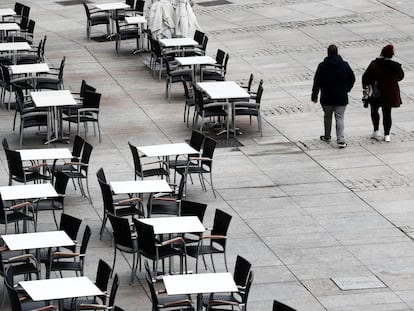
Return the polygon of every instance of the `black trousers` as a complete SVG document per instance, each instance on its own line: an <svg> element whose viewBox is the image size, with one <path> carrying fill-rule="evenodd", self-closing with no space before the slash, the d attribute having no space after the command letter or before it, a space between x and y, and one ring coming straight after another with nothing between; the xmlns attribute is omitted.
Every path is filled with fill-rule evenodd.
<svg viewBox="0 0 414 311"><path fill-rule="evenodd" d="M389 135L392 124L391 109L393 108L389 107L380 107L382 108L383 122L384 131L384 135ZM379 107L375 105L371 105L371 115L372 123L374 128L374 132L379 130L379 124L380 118L379 111Z"/></svg>

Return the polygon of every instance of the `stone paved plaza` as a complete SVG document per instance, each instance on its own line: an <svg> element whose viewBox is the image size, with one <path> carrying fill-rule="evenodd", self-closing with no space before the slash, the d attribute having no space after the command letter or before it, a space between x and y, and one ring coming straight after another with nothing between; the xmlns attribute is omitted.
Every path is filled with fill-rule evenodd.
<svg viewBox="0 0 414 311"><path fill-rule="evenodd" d="M202 29L210 37L206 54L214 56L218 47L230 53L227 79L245 84L251 72L255 75L254 88L260 79L264 79L263 118L263 137L259 135L254 119L251 126L247 119L238 119L237 123L242 132L237 138L241 145L216 149L214 161L214 181L217 193L216 199L210 190L203 192L197 180L188 186L187 199L208 203L205 225L211 225L215 209L220 208L233 215L228 238L229 267L233 268L236 256L240 254L252 262L255 277L247 309L255 311L271 310L274 298L302 311L371 311L414 310L414 0L239 0L219 1L195 0L194 10ZM102 93L101 112L102 144L91 130L86 139L93 144L89 180L92 197L92 205L69 183L65 203L66 213L79 217L92 228L93 233L86 260L86 274L94 280L98 260L102 258L111 264L113 256L112 237L108 230L99 241L99 229L103 212L101 196L94 172L103 167L109 180L128 180L134 177L132 158L127 142L143 145L185 141L192 134L182 121L184 102L182 86L174 83L170 103L165 97L165 80L153 79L145 64L149 53L133 55L134 41L122 42L119 57L115 52L115 42L86 41L84 8L77 1L23 0L31 9L30 17L36 21L35 43L47 34L46 61L56 67L65 55L64 87L78 92L82 78ZM320 106L310 101L313 74L317 65L326 56L326 46L335 43L356 74L357 80L351 94L345 120L347 149L338 149L335 142L327 144L318 140L323 131L323 117ZM369 139L372 131L369 113L362 105L361 75L371 60L379 55L381 47L389 43L395 44L397 61L402 63L406 78L401 83L403 106L393 110L393 124L390 143ZM139 272L133 285L128 285L131 257L119 258L115 271L122 277L116 304L130 311L152 310L143 272ZM0 112L0 132L13 148L18 148L18 132L12 132L13 112L1 107ZM41 140L34 130L25 130L24 148L41 147ZM0 185L7 185L8 172L4 152L0 152ZM39 230L53 229L54 225L48 212L40 216ZM346 280L351 289L341 290L332 280ZM1 0L0 8L14 7L14 1ZM92 37L101 36L105 28L93 27ZM223 262L218 257L217 266L223 271ZM194 269L195 261L189 257L190 268ZM11 310L7 301L4 310Z"/></svg>

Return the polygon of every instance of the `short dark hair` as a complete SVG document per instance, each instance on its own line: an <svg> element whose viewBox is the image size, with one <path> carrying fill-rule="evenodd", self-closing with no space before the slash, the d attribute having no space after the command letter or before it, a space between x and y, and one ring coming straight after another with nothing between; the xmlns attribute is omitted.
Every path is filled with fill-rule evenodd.
<svg viewBox="0 0 414 311"><path fill-rule="evenodd" d="M333 45L329 45L327 50L328 56L333 56L338 54L338 49L336 45L332 44Z"/></svg>

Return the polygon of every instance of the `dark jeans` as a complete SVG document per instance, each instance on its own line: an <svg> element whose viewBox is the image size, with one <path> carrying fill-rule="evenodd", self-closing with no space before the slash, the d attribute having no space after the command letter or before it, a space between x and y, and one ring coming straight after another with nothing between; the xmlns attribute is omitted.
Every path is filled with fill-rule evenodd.
<svg viewBox="0 0 414 311"><path fill-rule="evenodd" d="M389 135L392 124L391 111L392 107L381 107L382 108L383 122L384 131L384 135ZM379 129L379 123L380 119L379 110L380 107L374 105L371 105L371 117L374 129L374 131L378 131Z"/></svg>

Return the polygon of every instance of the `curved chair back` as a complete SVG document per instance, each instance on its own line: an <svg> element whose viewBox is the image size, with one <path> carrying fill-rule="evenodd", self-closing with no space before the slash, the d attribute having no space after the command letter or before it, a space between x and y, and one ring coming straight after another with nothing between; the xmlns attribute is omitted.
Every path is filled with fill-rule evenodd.
<svg viewBox="0 0 414 311"><path fill-rule="evenodd" d="M113 230L114 242L116 246L120 246L122 248L126 248L133 249L134 245L131 236L131 231L129 221L127 218L118 217L112 214L108 214L108 217L111 223Z"/></svg>
<svg viewBox="0 0 414 311"><path fill-rule="evenodd" d="M296 309L294 309L278 301L274 300L273 305L273 309L271 310L276 311L296 311Z"/></svg>
<svg viewBox="0 0 414 311"><path fill-rule="evenodd" d="M205 213L207 206L207 204L196 202L184 200L182 200L181 203L181 216L197 216L201 222L203 221Z"/></svg>
<svg viewBox="0 0 414 311"><path fill-rule="evenodd" d="M213 139L207 136L206 136L204 140L203 150L202 153L202 157L207 157L205 158L213 159L213 157L215 149L217 142ZM209 167L211 171L212 164L212 161L201 161L201 165Z"/></svg>
<svg viewBox="0 0 414 311"><path fill-rule="evenodd" d="M108 283L112 270L111 268L104 260L100 259L98 263L97 273L96 276L95 283L98 288L103 292L106 292L108 287Z"/></svg>
<svg viewBox="0 0 414 311"><path fill-rule="evenodd" d="M211 231L211 235L221 235L226 236L232 217L232 216L225 212L219 209L216 209L213 223L213 227ZM213 239L213 241L225 248L226 240L227 239L216 239L218 240Z"/></svg>

